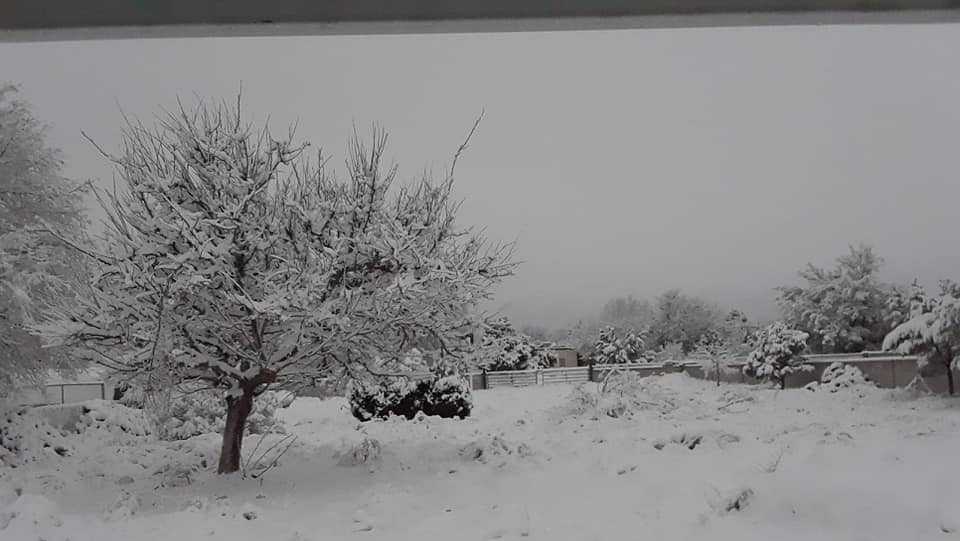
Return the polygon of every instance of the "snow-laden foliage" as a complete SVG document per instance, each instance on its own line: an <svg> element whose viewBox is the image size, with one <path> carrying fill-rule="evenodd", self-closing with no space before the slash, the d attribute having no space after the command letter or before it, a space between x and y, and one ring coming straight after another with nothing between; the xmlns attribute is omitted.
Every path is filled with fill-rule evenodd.
<svg viewBox="0 0 960 541"><path fill-rule="evenodd" d="M804 358L800 355L806 347L807 333L789 328L784 322L776 322L757 332L755 336L756 348L749 355L743 369L744 373L749 376L778 383L781 388L785 388L785 379L788 374L803 370L809 370L809 365L803 365Z"/></svg>
<svg viewBox="0 0 960 541"><path fill-rule="evenodd" d="M225 426L226 414L226 405L222 398L214 391L196 384L180 384L161 400L151 393L145 392L143 385L133 384L126 388L119 402L126 406L142 410L153 426L153 431L160 439L173 441L186 439L203 434L222 432ZM282 407L280 395L274 391L267 391L254 398L253 408L247 419L245 430L245 434L260 434L284 431L284 426L278 415L278 410Z"/></svg>
<svg viewBox="0 0 960 541"><path fill-rule="evenodd" d="M910 298L910 314L908 319L896 327L883 340L883 350L895 350L900 353L918 355L921 368L938 370L949 374L948 381L950 395L954 393L954 383L952 375L960 349L960 285L949 281L941 281L939 296L929 296L919 284L914 283Z"/></svg>
<svg viewBox="0 0 960 541"><path fill-rule="evenodd" d="M735 334L727 334L714 330L704 334L697 343L693 353L694 357L701 360L705 376L715 380L719 386L725 366L736 357L736 344L731 344L736 338Z"/></svg>
<svg viewBox="0 0 960 541"><path fill-rule="evenodd" d="M859 368L850 364L839 362L833 362L824 370L819 382L813 382L805 387L810 390L822 390L830 392L836 392L841 390L872 385L872 384Z"/></svg>
<svg viewBox="0 0 960 541"><path fill-rule="evenodd" d="M63 456L69 453L69 445L64 432L48 423L34 408L3 408L0 412L0 466L14 467L28 462L41 461L54 456Z"/></svg>
<svg viewBox="0 0 960 541"><path fill-rule="evenodd" d="M364 421L378 418L383 419L393 415L412 419L419 413L447 418L464 418L469 416L472 406L472 395L467 381L462 376L435 374L433 376L417 380L405 378L391 378L373 382L358 382L351 386L348 396L352 415L359 420Z"/></svg>
<svg viewBox="0 0 960 541"><path fill-rule="evenodd" d="M719 308L699 298L686 295L676 288L665 292L655 300L656 318L649 331L649 346L660 349L671 343L681 344L684 354L691 352L700 338L706 333L722 325L723 315Z"/></svg>
<svg viewBox="0 0 960 541"><path fill-rule="evenodd" d="M593 361L598 364L623 364L648 361L643 355L645 351L645 343L641 335L633 331L626 332L622 337L618 337L614 327L610 326L600 330L594 346Z"/></svg>
<svg viewBox="0 0 960 541"><path fill-rule="evenodd" d="M376 358L386 364L425 336L434 348L456 353L467 308L488 298L495 284L512 273L511 246L492 245L480 233L455 224L458 201L452 198L453 168L439 184L428 178L396 187L397 167L383 167L387 136L376 129L369 149L356 137L349 145L346 178L339 178L325 167L326 159L312 160L291 133L280 138L245 123L238 104L181 108L163 118L154 129L130 121L123 134L122 153L111 157L120 185L115 193L100 194L109 222L101 251L87 248L97 265L97 275L76 292L80 302L60 304L32 327L49 344L67 346L121 372L163 372L223 391L229 406L220 471L238 471L243 426L255 396L274 383L294 384L337 371L361 378Z"/></svg>
<svg viewBox="0 0 960 541"><path fill-rule="evenodd" d="M657 312L649 301L628 296L626 297L616 297L609 300L603 307L600 314L600 319L608 326L614 327L618 333L635 332L644 332L652 327L657 317Z"/></svg>
<svg viewBox="0 0 960 541"><path fill-rule="evenodd" d="M656 350L649 353L653 361L660 363L665 363L677 361L686 358L686 355L682 343L668 343L663 345Z"/></svg>
<svg viewBox="0 0 960 541"><path fill-rule="evenodd" d="M154 432L142 411L119 404L102 400L90 400L81 405L81 414L76 426L77 432L100 431L115 437L132 436L146 436Z"/></svg>
<svg viewBox="0 0 960 541"><path fill-rule="evenodd" d="M896 291L893 286L880 283L876 277L883 260L867 245L851 246L848 254L837 259L834 269L823 269L810 264L800 274L806 285L791 287L780 287L778 301L788 324L809 333L811 350L827 352L856 352L878 347L887 331L891 328L888 306L889 299Z"/></svg>
<svg viewBox="0 0 960 541"><path fill-rule="evenodd" d="M68 249L49 232L49 228L78 231L83 228L82 201L80 190L61 176L62 161L59 152L49 146L46 139L46 129L35 117L28 104L19 98L16 87L0 85L0 401L14 388L40 384L50 368L65 367L68 360L62 351L42 348L39 340L24 327L27 320L53 298L69 294L66 285L84 268L76 254Z"/></svg>
<svg viewBox="0 0 960 541"><path fill-rule="evenodd" d="M677 399L676 394L658 383L652 378L644 377L632 372L613 370L597 387L595 392L582 386L576 387L568 399L572 412L577 415L589 414L596 417L605 416L615 418L630 417L643 412L654 412L661 415L666 415L678 409L681 404Z"/></svg>
<svg viewBox="0 0 960 541"><path fill-rule="evenodd" d="M482 326L483 334L481 345L476 352L478 367L490 371L523 370L545 368L555 365L557 361L556 355L551 350L552 344L545 342L539 342L534 340L526 334L516 331L507 317L501 317Z"/></svg>

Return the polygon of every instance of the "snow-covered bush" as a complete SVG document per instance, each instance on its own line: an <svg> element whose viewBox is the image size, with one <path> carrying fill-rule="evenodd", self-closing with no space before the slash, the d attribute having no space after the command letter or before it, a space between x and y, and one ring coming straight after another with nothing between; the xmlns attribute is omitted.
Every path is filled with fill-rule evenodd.
<svg viewBox="0 0 960 541"><path fill-rule="evenodd" d="M836 392L843 389L872 385L870 381L863 373L860 369L854 366L840 362L833 362L824 370L819 383L813 382L806 387L811 390L825 390L831 392Z"/></svg>
<svg viewBox="0 0 960 541"><path fill-rule="evenodd" d="M394 378L371 382L358 383L351 386L348 396L352 415L359 420L366 421L376 418L386 418L392 415L413 419L420 411L427 415L434 415L447 418L464 418L470 415L472 404L472 395L468 384L463 377L455 375L438 376L413 382L405 378Z"/></svg>
<svg viewBox="0 0 960 541"><path fill-rule="evenodd" d="M668 343L661 347L660 349L653 353L653 360L661 363L669 361L675 361L680 360L686 357L681 343Z"/></svg>
<svg viewBox="0 0 960 541"><path fill-rule="evenodd" d="M159 421L160 425L158 434L162 439L173 440L180 440L208 433L217 433L223 430L226 414L226 404L216 393L205 391L196 391L173 398L167 417ZM245 433L250 434L260 434L274 432L283 432L282 422L278 417L279 401L274 393L268 391L254 399L254 408L247 420Z"/></svg>
<svg viewBox="0 0 960 541"><path fill-rule="evenodd" d="M76 426L77 432L85 432L93 430L106 432L115 436L132 436L136 437L150 435L152 431L148 421L144 415L143 411L116 403L102 400L92 400L81 404L81 414Z"/></svg>
<svg viewBox="0 0 960 541"><path fill-rule="evenodd" d="M746 375L760 379L774 381L784 388L786 376L792 373L810 369L810 365L804 365L801 353L806 346L807 333L789 328L782 322L776 322L757 332L756 337L757 347L751 352L743 369Z"/></svg>
<svg viewBox="0 0 960 541"><path fill-rule="evenodd" d="M0 466L15 467L24 463L37 461L54 456L64 456L69 454L70 447L63 431L51 425L33 409L25 408L7 408L0 411Z"/></svg>
<svg viewBox="0 0 960 541"><path fill-rule="evenodd" d="M609 326L600 330L597 340L594 345L593 361L598 364L621 364L646 361L643 355L645 348L645 343L641 335L632 331L627 332L623 337L618 337L615 328Z"/></svg>
<svg viewBox="0 0 960 541"><path fill-rule="evenodd" d="M650 378L640 376L632 372L615 372L610 373L599 385L596 392L592 392L583 386L576 387L567 399L573 414L589 414L616 418L629 417L642 411L654 411L661 414L674 412L680 405L675 393Z"/></svg>
<svg viewBox="0 0 960 541"><path fill-rule="evenodd" d="M694 356L700 359L704 377L714 380L719 387L723 375L731 370L726 366L733 358L733 339L740 338L734 332L724 333L715 330L711 330L703 335L696 345ZM737 316L738 312L733 311L727 320L731 320Z"/></svg>
<svg viewBox="0 0 960 541"><path fill-rule="evenodd" d="M493 371L524 370L545 368L555 365L557 361L556 355L550 350L552 343L536 341L527 335L516 331L507 317L503 317L483 325L484 333L482 343L475 353L478 358L477 365L482 369Z"/></svg>
<svg viewBox="0 0 960 541"><path fill-rule="evenodd" d="M201 434L221 432L224 428L226 413L225 401L216 393L204 388L193 386L181 386L162 400L149 398L150 393L146 392L141 385L129 384L118 403L125 406L142 409L153 425L154 431L162 440L184 440ZM274 432L283 432L284 428L277 414L287 396L272 391L267 391L254 398L254 407L247 420L245 433L250 434L260 434Z"/></svg>

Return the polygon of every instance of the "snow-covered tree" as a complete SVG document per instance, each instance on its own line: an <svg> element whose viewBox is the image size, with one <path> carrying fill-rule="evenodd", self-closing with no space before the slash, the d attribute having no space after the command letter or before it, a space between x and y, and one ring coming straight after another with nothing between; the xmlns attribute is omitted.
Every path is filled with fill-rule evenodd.
<svg viewBox="0 0 960 541"><path fill-rule="evenodd" d="M438 183L426 178L397 187L397 168L382 164L388 136L376 128L369 148L356 135L348 146L346 179L327 171L323 155L316 162L306 154L306 144L295 144L293 130L280 138L243 120L239 97L236 104L182 106L162 118L154 129L133 121L126 123L121 153L110 156L121 184L116 193L101 194L109 220L102 253L89 249L99 274L78 291L79 303L63 303L33 327L48 343L69 346L124 374L165 373L181 381L197 381L224 392L227 412L218 472L238 471L243 429L255 398L273 384L293 384L338 372L354 379L387 374L412 345L433 344L441 354L457 354L466 308L489 298L493 286L513 272L511 246L491 244L478 232L455 224L458 203L451 195L454 167L466 142L457 150L447 177Z"/></svg>
<svg viewBox="0 0 960 541"><path fill-rule="evenodd" d="M645 344L642 336L635 332L626 332L623 337L618 337L614 327L610 326L600 330L594 346L593 361L598 364L623 364L644 361L643 354L645 350Z"/></svg>
<svg viewBox="0 0 960 541"><path fill-rule="evenodd" d="M778 383L781 389L785 387L785 379L789 374L808 369L808 365L803 364L804 359L801 354L805 348L808 334L802 331L791 329L783 322L778 321L757 332L755 338L757 347L750 354L743 368L745 374L749 376Z"/></svg>
<svg viewBox="0 0 960 541"><path fill-rule="evenodd" d="M605 325L615 328L618 333L635 332L644 333L649 330L656 318L656 312L648 301L635 298L631 296L625 297L616 297L608 301L601 310L600 319Z"/></svg>
<svg viewBox="0 0 960 541"><path fill-rule="evenodd" d="M709 370L715 378L718 387L721 382L721 372L724 365L734 358L734 347L731 343L736 335L724 333L718 330L711 330L704 334L697 343L694 350L694 355L704 360L708 363Z"/></svg>
<svg viewBox="0 0 960 541"><path fill-rule="evenodd" d="M483 328L483 335L482 344L476 353L478 358L477 364L480 368L491 371L523 370L545 368L551 366L556 363L557 359L550 349L552 344L548 342L535 340L523 333L517 332L508 318L501 317L487 323Z"/></svg>
<svg viewBox="0 0 960 541"><path fill-rule="evenodd" d="M0 396L7 396L12 387L39 384L49 369L63 367L67 360L61 351L42 349L40 341L25 328L26 321L51 299L65 294L66 286L82 268L77 256L48 232L49 228L76 231L82 230L85 224L81 208L82 199L79 187L62 178L60 153L47 144L45 127L37 120L28 104L19 97L15 86L0 86Z"/></svg>
<svg viewBox="0 0 960 541"><path fill-rule="evenodd" d="M956 368L958 356L960 356L960 285L950 281L941 281L939 296L929 296L918 284L914 283L910 297L910 314L908 319L896 327L883 340L883 350L895 350L901 353L918 355L921 368L929 366L947 372L949 394L955 393L952 371Z"/></svg>
<svg viewBox="0 0 960 541"><path fill-rule="evenodd" d="M778 301L788 324L811 334L811 348L816 351L835 352L855 352L878 347L891 327L888 315L888 300L895 290L892 286L880 283L876 277L883 260L868 246L862 244L849 247L849 253L837 259L834 269L822 269L808 263L807 268L798 274L806 282L804 286L780 287Z"/></svg>
<svg viewBox="0 0 960 541"><path fill-rule="evenodd" d="M679 289L674 289L665 292L656 299L656 318L650 330L651 340L651 345L655 347L664 347L669 344L676 343L681 344L685 355L693 350L698 340L707 332L720 326L722 318L721 312L714 306L699 298L685 295Z"/></svg>

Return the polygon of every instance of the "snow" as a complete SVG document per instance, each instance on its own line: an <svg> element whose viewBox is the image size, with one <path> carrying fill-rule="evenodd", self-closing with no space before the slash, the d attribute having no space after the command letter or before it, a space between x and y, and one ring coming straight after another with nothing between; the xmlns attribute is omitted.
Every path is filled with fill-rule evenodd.
<svg viewBox="0 0 960 541"><path fill-rule="evenodd" d="M258 540L423 539L630 539L797 540L801 539L942 540L960 536L960 489L951 470L960 441L960 401L940 396L906 398L867 385L827 392L715 384L676 374L644 379L641 391L670 407L644 407L645 399L624 400L630 414L613 417L590 405L605 401L583 398L597 391L597 384L587 384L577 393L567 384L476 391L473 415L463 420L425 416L357 423L344 399L299 398L280 413L295 442L274 468L258 479L213 474L219 438L209 434L174 443L95 430L99 437L67 435L72 453L0 470L0 529L0 540L120 541L206 539ZM244 455L251 455L260 435L245 440ZM285 436L267 434L260 450ZM635 392L626 385L611 390Z"/></svg>

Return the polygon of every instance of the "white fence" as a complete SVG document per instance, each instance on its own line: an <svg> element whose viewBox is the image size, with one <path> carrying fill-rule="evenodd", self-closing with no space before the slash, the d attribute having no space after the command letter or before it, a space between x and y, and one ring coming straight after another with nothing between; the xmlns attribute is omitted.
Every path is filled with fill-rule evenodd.
<svg viewBox="0 0 960 541"><path fill-rule="evenodd" d="M16 391L12 397L11 402L18 405L38 406L43 405L68 404L94 399L107 399L106 383L102 382L71 382L69 383L53 383L45 385L43 389L26 388Z"/></svg>

